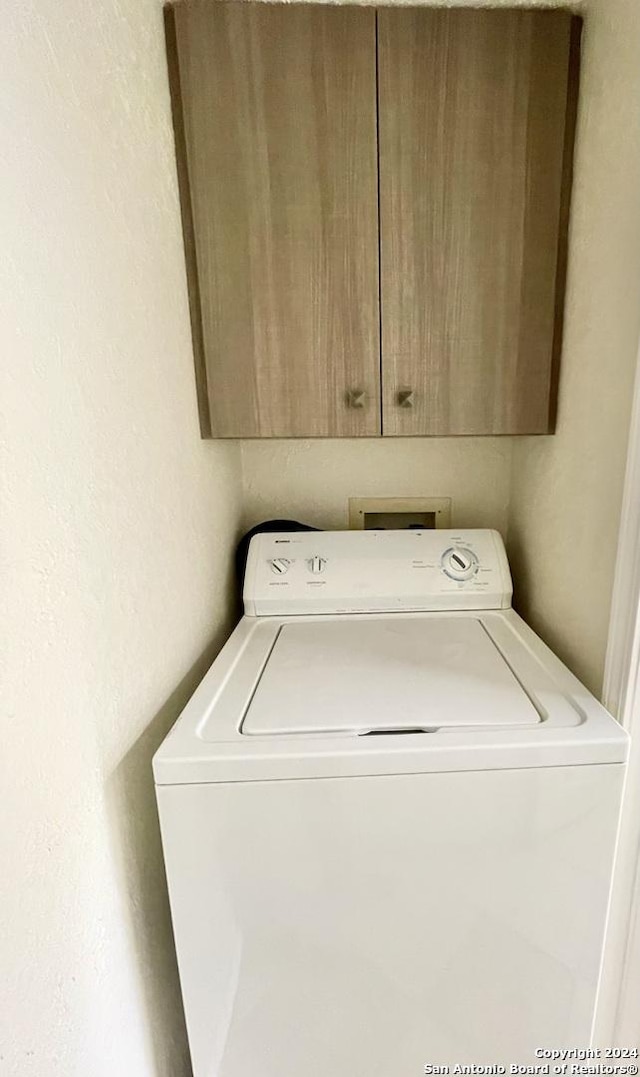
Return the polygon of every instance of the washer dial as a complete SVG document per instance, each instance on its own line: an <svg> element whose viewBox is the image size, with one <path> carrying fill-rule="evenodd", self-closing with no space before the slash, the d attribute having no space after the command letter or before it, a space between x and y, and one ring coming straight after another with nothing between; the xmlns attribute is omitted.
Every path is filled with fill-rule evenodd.
<svg viewBox="0 0 640 1077"><path fill-rule="evenodd" d="M441 559L441 566L445 574L450 578L457 581L465 581L471 579L476 573L479 567L477 557L472 551L465 547L451 547L445 551Z"/></svg>
<svg viewBox="0 0 640 1077"><path fill-rule="evenodd" d="M272 572L276 574L285 574L289 569L291 562L289 559L280 557L269 560Z"/></svg>

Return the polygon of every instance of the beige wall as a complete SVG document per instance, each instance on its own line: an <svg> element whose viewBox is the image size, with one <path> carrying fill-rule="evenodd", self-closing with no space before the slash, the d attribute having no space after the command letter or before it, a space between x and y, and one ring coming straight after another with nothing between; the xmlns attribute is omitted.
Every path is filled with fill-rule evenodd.
<svg viewBox="0 0 640 1077"><path fill-rule="evenodd" d="M508 526L522 609L593 687L600 678L637 328L640 163L637 144L638 18L633 0L595 0L587 41L559 434L554 439L355 442L208 444L199 441L166 81L160 0L9 0L0 41L4 83L2 103L2 311L5 503L5 627L3 698L1 940L3 988L2 1069L11 1077L114 1077L185 1077L189 1073L170 940L150 774L150 757L226 630L230 614L230 557L241 515L240 452L244 471L244 523L285 512L326 527L343 526L349 495L452 495L455 523Z"/></svg>
<svg viewBox="0 0 640 1077"><path fill-rule="evenodd" d="M4 467L3 689L0 962L0 1071L8 1077L182 1077L188 1070L160 857L150 764L153 752L227 624L230 556L239 516L239 448L199 440L159 2L102 0L16 2L4 7L0 57L3 72L0 285Z"/></svg>
<svg viewBox="0 0 640 1077"><path fill-rule="evenodd" d="M564 346L556 436L514 441L508 543L516 584L516 605L533 626L597 694L601 690L640 317L640 8L635 0L597 0L589 5L583 44L582 88L579 115Z"/></svg>
<svg viewBox="0 0 640 1077"><path fill-rule="evenodd" d="M323 528L343 528L348 526L348 498L363 496L450 496L452 500L452 523L456 526L487 526L506 531L510 473L511 438L484 438L419 439L384 439L248 442L242 444L244 499L244 522L249 527L264 519L286 516Z"/></svg>

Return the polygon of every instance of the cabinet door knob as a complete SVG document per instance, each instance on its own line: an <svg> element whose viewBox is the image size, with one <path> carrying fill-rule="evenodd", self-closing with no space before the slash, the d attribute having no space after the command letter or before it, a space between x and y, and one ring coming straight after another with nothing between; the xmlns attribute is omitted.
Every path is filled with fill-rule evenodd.
<svg viewBox="0 0 640 1077"><path fill-rule="evenodd" d="M347 405L352 408L361 409L365 407L366 399L366 394L364 390L356 389L350 389L347 393Z"/></svg>
<svg viewBox="0 0 640 1077"><path fill-rule="evenodd" d="M407 408L411 408L413 405L414 390L410 389L404 389L397 392L397 402L400 407Z"/></svg>

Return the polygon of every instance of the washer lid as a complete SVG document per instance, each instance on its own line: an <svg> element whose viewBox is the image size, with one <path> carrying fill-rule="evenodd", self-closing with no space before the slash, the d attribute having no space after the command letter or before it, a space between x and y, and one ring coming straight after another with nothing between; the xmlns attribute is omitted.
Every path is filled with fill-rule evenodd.
<svg viewBox="0 0 640 1077"><path fill-rule="evenodd" d="M434 619L401 620L393 617L382 619L292 623L283 624L247 709L240 731L245 735L345 733L363 734L390 731L414 731L459 727L517 727L537 725L542 718L478 618L440 616Z"/></svg>

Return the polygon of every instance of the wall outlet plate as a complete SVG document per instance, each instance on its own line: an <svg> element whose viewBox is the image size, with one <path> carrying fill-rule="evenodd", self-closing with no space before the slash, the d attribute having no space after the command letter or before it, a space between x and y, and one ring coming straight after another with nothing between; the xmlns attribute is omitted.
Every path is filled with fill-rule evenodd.
<svg viewBox="0 0 640 1077"><path fill-rule="evenodd" d="M349 498L349 529L366 529L449 528L451 524L451 498L427 498L410 497L406 498Z"/></svg>

